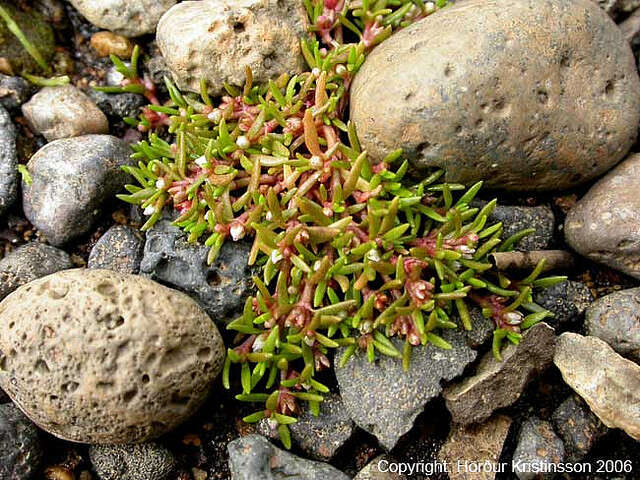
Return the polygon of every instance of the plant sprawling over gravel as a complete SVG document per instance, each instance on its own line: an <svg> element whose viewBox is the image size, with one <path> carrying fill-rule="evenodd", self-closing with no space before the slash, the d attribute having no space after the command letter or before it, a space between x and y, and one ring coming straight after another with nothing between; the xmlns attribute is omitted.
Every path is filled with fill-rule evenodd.
<svg viewBox="0 0 640 480"><path fill-rule="evenodd" d="M397 357L408 369L412 347L421 345L452 348L438 333L445 329L472 329L469 305L479 306L484 316L495 321L494 353L498 358L503 340L519 343L522 331L551 314L532 302L532 288L552 285L565 277L539 278L544 260L526 278L510 279L494 269L487 256L494 251L509 251L528 230L502 240L502 225L486 223L497 201L476 208L470 204L481 186L440 183L441 170L416 183L408 177L409 164L397 150L381 162L373 165L361 149L353 125L344 122L349 85L369 50L396 30L444 6L418 0L304 0L316 37L300 41L310 71L292 76L284 75L266 85L253 85L250 69L243 89L227 86L227 95L214 103L203 81L201 95L183 94L167 79L170 100L161 105L152 82L137 75L138 49L128 65L114 57L115 65L125 78L122 87L103 87L107 90L143 93L151 103L137 119L126 119L149 137L134 146L138 167L124 167L139 181L119 198L142 207L148 219L142 229L150 229L168 209L178 211L174 223L190 235L188 240L209 246L209 262L214 262L223 244L252 236L253 246L248 262L260 266L262 274L254 279L258 294L246 300L244 313L227 327L237 332L237 346L229 348L222 381L228 389L230 370L239 368L242 388L239 400L264 403L260 410L244 419L253 423L267 417L287 448L291 444L287 425L294 422L304 401L317 413L327 387L315 379L315 373L330 366L330 350L343 347L344 353L335 361L341 366L360 348L372 362L377 353ZM389 339L395 335L405 341L400 352Z"/></svg>

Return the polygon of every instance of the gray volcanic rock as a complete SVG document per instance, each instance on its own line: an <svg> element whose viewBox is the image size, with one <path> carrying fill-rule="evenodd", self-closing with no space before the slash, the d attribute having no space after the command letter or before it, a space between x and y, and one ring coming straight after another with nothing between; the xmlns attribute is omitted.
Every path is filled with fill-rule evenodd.
<svg viewBox="0 0 640 480"><path fill-rule="evenodd" d="M636 361L640 361L640 288L634 288L613 293L598 299L587 308L585 319L585 328L588 335L597 337L608 343L615 351Z"/></svg>
<svg viewBox="0 0 640 480"><path fill-rule="evenodd" d="M608 429L589 408L582 399L575 395L570 395L554 412L552 417L555 430L563 440L566 456L566 461L571 462L576 462L583 459L598 439L607 433Z"/></svg>
<svg viewBox="0 0 640 480"><path fill-rule="evenodd" d="M532 228L536 229L535 233L526 236L515 245L515 249L524 251L539 250L543 250L548 248L552 245L555 222L555 217L552 210L547 205L533 207L498 205L487 220L488 225L498 222L503 222L503 231L502 238L505 239L518 232L525 229Z"/></svg>
<svg viewBox="0 0 640 480"><path fill-rule="evenodd" d="M531 379L546 369L552 363L555 339L554 330L545 323L538 323L526 331L519 345L510 344L502 350L502 361L497 360L491 351L486 353L477 366L475 374L447 387L443 395L454 422L462 424L481 422L488 418L496 409L511 405L518 399Z"/></svg>
<svg viewBox="0 0 640 480"><path fill-rule="evenodd" d="M307 35L308 17L302 3L297 0L207 0L182 2L170 9L158 23L157 43L177 85L181 88L196 92L200 91L200 80L204 78L211 93L223 94L225 82L241 87L245 82L245 66L252 68L254 83L264 83L285 73L294 74L302 72L305 66L300 46L300 38Z"/></svg>
<svg viewBox="0 0 640 480"><path fill-rule="evenodd" d="M201 406L222 366L225 350L220 334L211 320L194 301L187 296L142 277L105 270L76 269L59 272L32 282L19 288L0 303L0 385L30 418L43 429L63 439L87 443L138 443L162 435L184 421Z"/></svg>
<svg viewBox="0 0 640 480"><path fill-rule="evenodd" d="M486 461L495 462L499 461L503 446L513 419L503 415L495 415L483 423L466 426L453 423L449 436L439 452L439 460L448 462L452 467L448 472L450 480L467 480L468 472L457 469L458 461L481 464ZM480 472L473 475L474 480L493 480L496 474L492 472Z"/></svg>
<svg viewBox="0 0 640 480"><path fill-rule="evenodd" d="M297 422L289 426L292 443L300 448L305 454L314 459L324 461L328 461L332 459L343 445L350 439L355 429L355 424L347 414L339 394L328 394L320 404L320 414L316 417L308 408L299 416ZM273 439L278 439L277 430L272 427L267 419L263 419L257 427L260 433Z"/></svg>
<svg viewBox="0 0 640 480"><path fill-rule="evenodd" d="M100 28L108 30L127 37L135 37L145 34L154 32L161 17L169 8L176 4L177 0L70 0L71 4L90 22Z"/></svg>
<svg viewBox="0 0 640 480"><path fill-rule="evenodd" d="M105 115L87 95L73 85L63 85L65 86L46 87L41 90L22 106L22 112L29 122L34 131L41 134L49 141L88 134L105 134L109 132L109 124Z"/></svg>
<svg viewBox="0 0 640 480"><path fill-rule="evenodd" d="M634 142L640 117L640 83L631 49L614 23L592 0L504 0L492 2L476 0L456 3L398 32L373 50L357 75L351 89L351 117L357 129L362 146L374 161L401 147L417 169L445 168L447 181L469 184L484 179L487 186L516 191L562 189L588 181L605 172L625 156Z"/></svg>
<svg viewBox="0 0 640 480"><path fill-rule="evenodd" d="M530 464L556 464L561 463L564 459L564 446L562 442L555 433L550 423L542 420L536 417L532 417L523 423L518 439L518 443L513 456L513 462L520 463L524 466ZM536 472L516 469L515 473L520 480L550 479L555 477L555 473L540 474Z"/></svg>
<svg viewBox="0 0 640 480"><path fill-rule="evenodd" d="M30 160L27 166L33 181L30 186L23 181L23 200L25 215L46 237L50 244L59 246L89 231L100 214L101 207L123 188L129 177L120 167L132 164L129 148L121 139L107 135L86 135L78 137L57 140L42 147Z"/></svg>
<svg viewBox="0 0 640 480"><path fill-rule="evenodd" d="M476 358L477 353L466 345L462 335L453 335L447 339L453 348L449 350L439 349L431 344L412 348L410 369L404 372L401 360L383 355L379 356L373 364L369 362L366 355L360 352L351 357L344 367L335 369L342 399L347 413L362 429L376 436L383 447L389 450L393 448L401 436L410 430L416 417L422 412L425 404L439 395L442 390L441 381L450 380L461 374L466 366ZM402 352L404 342L397 339L392 339L397 349ZM340 348L336 354L336 358L340 358L345 348Z"/></svg>
<svg viewBox="0 0 640 480"><path fill-rule="evenodd" d="M534 292L534 301L546 309L554 313L554 317L545 319L546 322L555 327L579 320L587 308L593 301L593 296L588 288L584 283L572 280L568 280L547 288L538 290Z"/></svg>
<svg viewBox="0 0 640 480"><path fill-rule="evenodd" d="M247 265L251 244L249 240L234 242L229 241L224 244L216 261L211 265L207 265L208 248L200 244L188 243L186 234L177 227L173 226L169 220L163 219L147 232L143 258L141 265L141 272L162 283L171 285L194 296L217 324L223 326L233 320L241 312L247 297L253 292L253 284L251 278L254 270Z"/></svg>
<svg viewBox="0 0 640 480"><path fill-rule="evenodd" d="M139 445L134 444L114 445L94 445L90 447L89 454L92 464L100 480L168 480L176 465L175 459L168 449L156 443L148 443Z"/></svg>
<svg viewBox="0 0 640 480"><path fill-rule="evenodd" d="M565 221L565 237L568 244L578 253L590 259L621 271L640 280L640 154L635 154L630 156L593 186L568 214Z"/></svg>
<svg viewBox="0 0 640 480"><path fill-rule="evenodd" d="M137 117L141 107L146 105L148 102L144 96L133 93L126 93L114 94L97 91L92 91L89 94L96 104L107 116L116 120L120 120L125 117Z"/></svg>
<svg viewBox="0 0 640 480"><path fill-rule="evenodd" d="M39 242L32 242L18 248L0 260L0 301L21 286L34 280L59 271L73 268L73 263L70 256L64 251Z"/></svg>
<svg viewBox="0 0 640 480"><path fill-rule="evenodd" d="M17 194L17 178L18 174L17 169L16 130L11 120L9 113L0 105L0 216L2 216L11 205L15 202Z"/></svg>
<svg viewBox="0 0 640 480"><path fill-rule="evenodd" d="M348 476L329 464L304 459L277 448L262 436L254 434L239 438L228 444L229 464L233 480L286 480L290 479L303 480L350 480Z"/></svg>
<svg viewBox="0 0 640 480"><path fill-rule="evenodd" d="M12 403L0 405L0 480L28 480L35 477L39 470L42 461L43 453L36 426Z"/></svg>
<svg viewBox="0 0 640 480"><path fill-rule="evenodd" d="M565 382L586 401L590 408L602 421L608 427L622 429L636 440L640 440L640 366L616 353L610 346L598 338L590 336L583 336L567 331L559 337L553 361L560 371Z"/></svg>
<svg viewBox="0 0 640 480"><path fill-rule="evenodd" d="M28 81L21 77L17 76L8 76L0 73L0 106L1 106L11 111L19 107L28 100L34 89L34 88Z"/></svg>
<svg viewBox="0 0 640 480"><path fill-rule="evenodd" d="M92 268L113 270L122 273L138 274L144 250L144 239L142 234L137 230L127 226L121 225L116 225L108 230L98 241L91 251L88 260L87 268Z"/></svg>

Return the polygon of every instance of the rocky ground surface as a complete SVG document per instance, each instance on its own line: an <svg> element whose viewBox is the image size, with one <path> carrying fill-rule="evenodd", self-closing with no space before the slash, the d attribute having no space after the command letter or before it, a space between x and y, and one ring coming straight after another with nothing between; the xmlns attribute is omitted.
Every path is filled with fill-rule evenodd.
<svg viewBox="0 0 640 480"><path fill-rule="evenodd" d="M500 0L517 6L487 15L480 1L459 2L460 15L445 10L429 18L429 28L412 27L375 50L354 87L352 114L372 155L382 155L406 129L421 133L404 146L420 168L443 157L454 182L484 174L496 191L482 191L484 202L498 196L502 205L493 215L510 231L532 226L538 231L519 245L520 249L562 248L578 253L567 282L536 294L536 301L557 314L528 332L520 346L507 348L500 363L490 353L491 328L474 316L474 333L450 339L454 349L435 352L433 345L414 349L411 372L405 375L396 361L385 358L373 365L355 356L343 370L325 372L319 379L334 390L318 418L306 413L291 430L293 449L285 452L267 422L249 426L240 420L252 410L214 380L211 396L205 396L224 359L225 324L240 310L251 287L247 245L232 245L208 268L205 249L190 245L167 219L146 235L140 233L141 212L114 200L127 180L119 167L129 162L127 143L141 138L121 118L136 115L146 99L134 93L104 94L90 87L120 82L107 54L129 55L134 44L141 46L143 70L160 85L163 75L176 75L179 85L193 89L201 76L238 82L238 63L250 63L259 80L302 68L297 37L305 32L305 15L297 0L242 0L239 14L231 1L42 0L9 2L0 0L59 74L71 76L71 86L38 88L15 74L33 61L0 22L0 301L14 292L0 307L0 381L21 410L3 393L0 398L0 479L45 478L51 480L375 479L398 480L403 476L376 472L379 460L404 462L541 460L591 463L594 472L558 478L631 479L640 478L640 203L640 144L636 140L640 115L640 85L636 64L640 47L640 2L634 0L553 2L570 5L559 14L520 10L527 0ZM539 477L507 471L494 474L448 476L452 479L527 479ZM93 375L82 386L68 378L80 362L90 362ZM55 339L58 328L77 328L77 344L61 346ZM630 460L630 472L613 463L616 473L595 473L600 462ZM31 163L32 181L20 183L15 164ZM19 369L29 389L12 386L6 371ZM425 124L425 113L447 109L441 124ZM69 360L54 372L43 358L56 354ZM92 405L83 395L102 388L104 403ZM416 473L409 478L446 480L447 474ZM106 421L110 437L93 436L100 421ZM398 76L396 62L411 64L410 74ZM482 156L482 145L496 145L493 157ZM64 438L86 444L62 440L36 427L33 421ZM544 25L554 36L533 35ZM116 440L124 446L88 445ZM160 435L153 443L128 444ZM221 328L222 340L205 313ZM590 19L584 27L578 9ZM424 86L445 85L439 92ZM208 42L197 40L209 30ZM572 26L562 30L562 17ZM414 73L428 70L429 78Z"/></svg>

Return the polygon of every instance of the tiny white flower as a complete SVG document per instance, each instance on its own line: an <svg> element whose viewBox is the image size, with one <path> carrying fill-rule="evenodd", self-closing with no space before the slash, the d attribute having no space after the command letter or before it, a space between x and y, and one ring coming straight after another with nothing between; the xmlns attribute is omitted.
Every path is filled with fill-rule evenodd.
<svg viewBox="0 0 640 480"><path fill-rule="evenodd" d="M213 214L214 213L210 210L208 210L205 214L205 220L209 221Z"/></svg>
<svg viewBox="0 0 640 480"><path fill-rule="evenodd" d="M152 214L156 213L155 207L153 205L149 205L143 210L144 215L149 216L154 215Z"/></svg>
<svg viewBox="0 0 640 480"><path fill-rule="evenodd" d="M278 421L274 418L268 418L267 422L269 427L272 431L275 431L277 429L278 425Z"/></svg>
<svg viewBox="0 0 640 480"><path fill-rule="evenodd" d="M207 160L205 156L203 155L195 160L195 162L198 166L203 167L207 164Z"/></svg>
<svg viewBox="0 0 640 480"><path fill-rule="evenodd" d="M230 234L233 240L236 241L244 237L245 233L245 229L243 225L239 223L234 223L230 228Z"/></svg>
<svg viewBox="0 0 640 480"><path fill-rule="evenodd" d="M252 346L252 350L255 352L261 350L265 342L265 339L261 336L257 336L259 337L256 337Z"/></svg>
<svg viewBox="0 0 640 480"><path fill-rule="evenodd" d="M312 69L312 73L315 77L319 77L321 73L321 70L317 67L316 67Z"/></svg>
<svg viewBox="0 0 640 480"><path fill-rule="evenodd" d="M265 216L265 217L267 221L271 221L273 217L272 213L270 212L272 211L268 211Z"/></svg>
<svg viewBox="0 0 640 480"><path fill-rule="evenodd" d="M435 12L435 3L430 1L425 4L426 12L428 13L432 13L434 10Z"/></svg>
<svg viewBox="0 0 640 480"><path fill-rule="evenodd" d="M293 295L297 293L297 288L292 285L290 286L289 286L287 290L289 294Z"/></svg>
<svg viewBox="0 0 640 480"><path fill-rule="evenodd" d="M505 319L509 325L516 325L522 322L523 316L521 313L517 312L509 312L505 314Z"/></svg>
<svg viewBox="0 0 640 480"><path fill-rule="evenodd" d="M270 257L272 262L274 265L278 263L284 258L282 254L282 253L277 250L273 250Z"/></svg>
<svg viewBox="0 0 640 480"><path fill-rule="evenodd" d="M320 269L322 262L320 260L316 260L313 265L313 269L314 271L318 271Z"/></svg>
<svg viewBox="0 0 640 480"><path fill-rule="evenodd" d="M323 166L323 162L321 158L319 156L315 155L310 158L310 163L311 167L316 168L320 168Z"/></svg>
<svg viewBox="0 0 640 480"><path fill-rule="evenodd" d="M336 73L339 75L343 75L347 70L345 66L341 64L339 64L336 68Z"/></svg>
<svg viewBox="0 0 640 480"><path fill-rule="evenodd" d="M379 251L377 249L373 248L374 249L369 250L366 255L366 258L370 260L370 261L377 262L381 259Z"/></svg>
<svg viewBox="0 0 640 480"><path fill-rule="evenodd" d="M236 140L236 144L239 148L244 150L245 149L249 148L251 144L249 140L246 136L239 136Z"/></svg>
<svg viewBox="0 0 640 480"><path fill-rule="evenodd" d="M315 342L315 338L313 337L304 336L304 341L309 347L313 346Z"/></svg>
<svg viewBox="0 0 640 480"><path fill-rule="evenodd" d="M164 178L159 178L156 182L155 184L156 188L160 189L164 189L166 185L165 182Z"/></svg>
<svg viewBox="0 0 640 480"><path fill-rule="evenodd" d="M472 259L473 255L476 251L475 249L466 245L463 245L458 247L458 251L461 253L463 258L468 259Z"/></svg>
<svg viewBox="0 0 640 480"><path fill-rule="evenodd" d="M222 114L220 110L216 109L211 112L207 115L207 117L211 122L218 123L220 122L222 118Z"/></svg>

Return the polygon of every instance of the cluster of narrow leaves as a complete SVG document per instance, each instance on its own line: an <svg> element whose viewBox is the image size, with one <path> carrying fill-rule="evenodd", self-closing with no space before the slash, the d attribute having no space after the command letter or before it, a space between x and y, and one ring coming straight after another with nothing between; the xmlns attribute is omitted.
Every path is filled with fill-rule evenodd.
<svg viewBox="0 0 640 480"><path fill-rule="evenodd" d="M328 388L317 380L316 373L330 366L331 350L343 348L337 362L342 366L360 348L372 362L377 354L397 357L408 369L412 348L430 344L438 348L451 348L439 333L444 329L471 329L470 306L495 322L494 351L498 358L503 340L519 343L522 331L551 314L532 302L532 288L562 281L562 277L538 278L545 264L541 263L527 278L510 279L493 268L487 256L496 250L508 251L527 231L502 240L502 224L486 224L496 200L478 208L471 203L481 186L480 182L467 190L463 185L440 183L441 170L415 184L406 177L409 165L398 150L379 163L372 164L360 146L353 126L343 121L349 83L371 47L392 30L429 13L429 6L419 1L388 0L349 2L330 0L305 0L317 39L301 43L310 71L292 76L284 75L266 85L253 85L250 69L243 89L227 86L227 95L214 104L203 82L200 95L182 93L167 79L170 100L160 105L153 84L137 76L137 49L129 66L116 59L116 66L125 78L123 89L145 94L151 103L137 120L128 120L148 137L134 146L138 167L124 167L139 182L119 198L142 207L148 219L142 229L150 229L166 211L177 211L174 223L188 233L191 242L202 242L210 248L208 262L214 262L223 244L251 236L253 243L248 263L261 266L261 275L253 279L258 293L246 301L243 314L227 326L236 333L236 346L229 349L223 372L223 384L230 389L230 370L239 368L242 391L238 400L264 403L260 410L244 419L251 422L267 418L286 446L290 446L289 428L306 402L315 414ZM344 27L358 37L353 43L344 43Z"/></svg>

